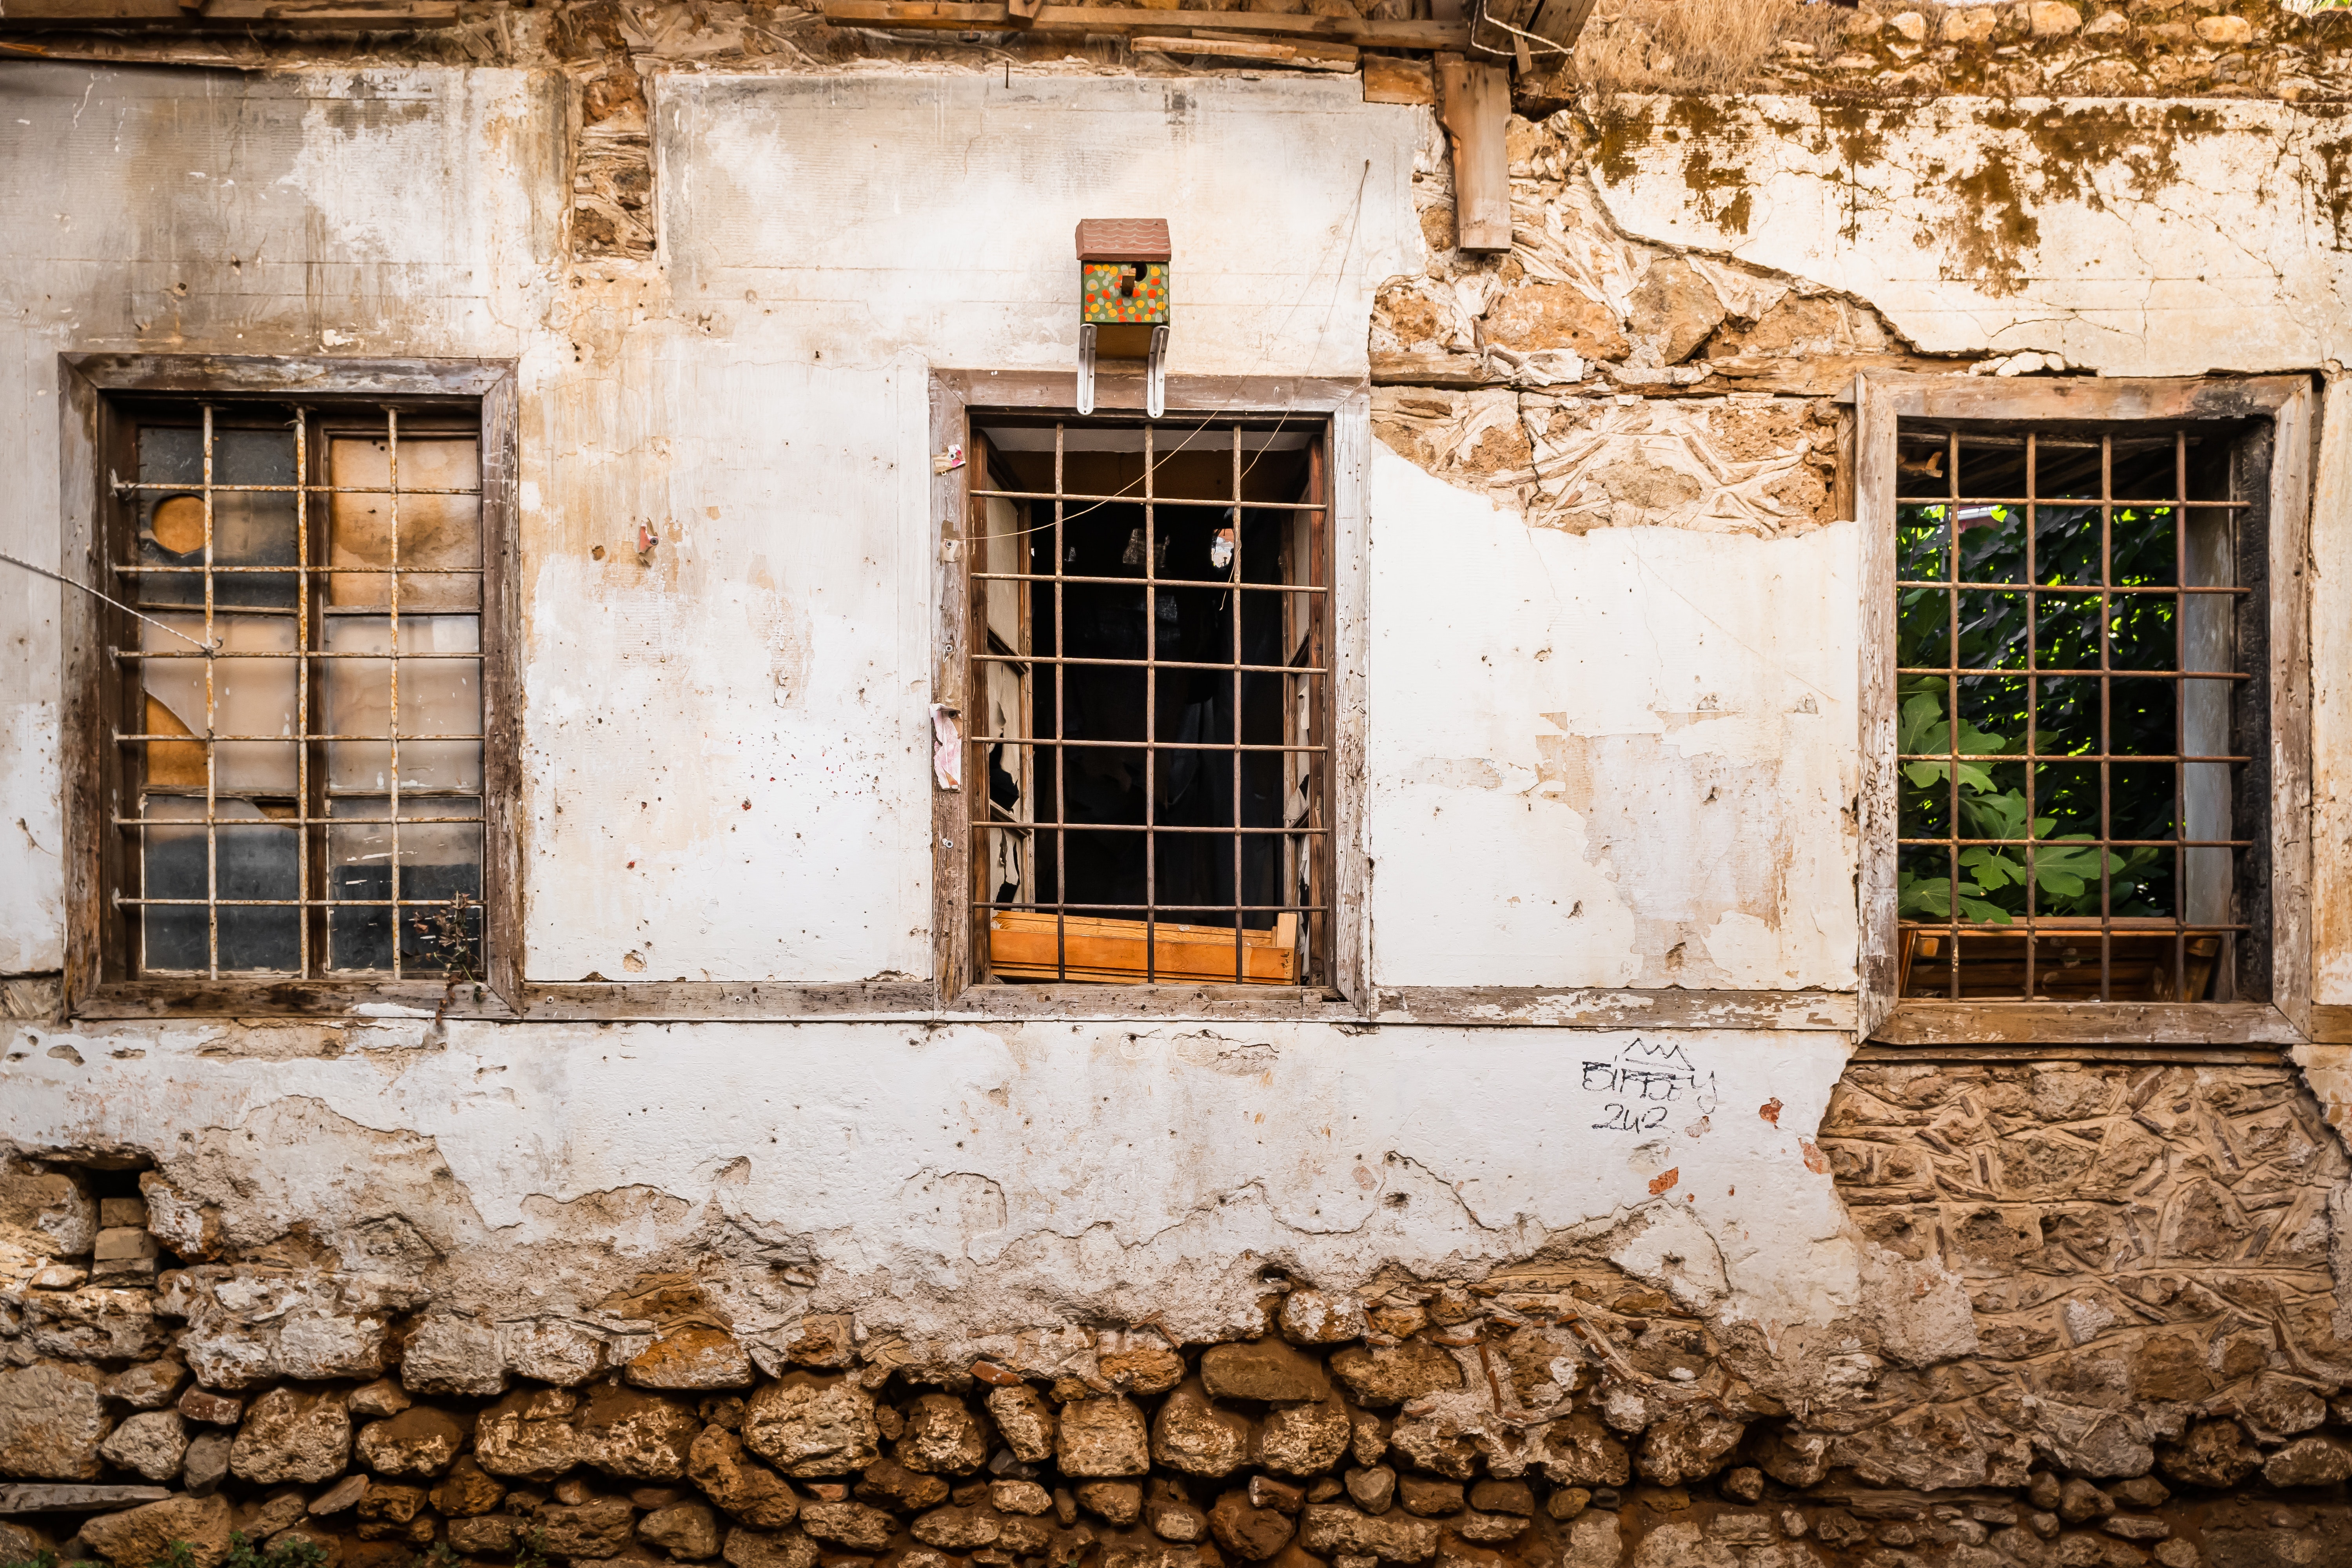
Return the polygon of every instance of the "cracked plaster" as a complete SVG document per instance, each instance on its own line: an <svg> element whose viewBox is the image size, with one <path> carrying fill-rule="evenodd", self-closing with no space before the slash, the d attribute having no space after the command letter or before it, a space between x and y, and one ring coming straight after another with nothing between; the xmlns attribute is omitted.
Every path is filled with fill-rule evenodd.
<svg viewBox="0 0 2352 1568"><path fill-rule="evenodd" d="M927 572L906 543L924 506L921 362L1063 365L1065 220L1113 195L1096 163L1057 155L1056 95L1160 96L1164 148L1254 144L1270 132L1234 106L1283 94L1376 142L1373 169L1339 132L1276 192L1294 226L1215 232L1223 264L1194 268L1178 370L1360 369L1372 286L1422 260L1405 169L1434 144L1420 110L1338 107L1332 84L1032 84L985 105L987 79L656 85L668 271L614 267L583 279L556 260L549 84L523 72L382 71L266 79L95 69L32 92L5 67L63 162L25 161L8 185L22 279L4 383L21 449L47 453L47 357L65 346L518 355L523 363L533 963L558 979L643 953L649 976L841 978L927 963L919 708ZM1583 1076L1629 1037L1570 1031L1069 1026L638 1026L603 1029L389 1023L355 1027L108 1026L11 1035L0 1133L28 1148L142 1150L257 1256L356 1268L390 1260L519 1318L587 1306L646 1269L691 1268L756 1345L814 1314L853 1311L865 1331L960 1342L1078 1320L1163 1317L1186 1335L1253 1329L1263 1263L1342 1286L1391 1268L1464 1275L1551 1251L1594 1252L1711 1311L1785 1334L1849 1316L1864 1277L1842 1207L1803 1144L1847 1051L1839 1035L1691 1034L1720 1107L1628 1137ZM1549 528L1374 453L1370 761L1375 971L1381 983L1852 987L1852 528ZM1870 303L1916 345L1943 353L2046 348L2107 371L2189 369L2183 343L2251 369L2322 358L2336 283L2320 128L2276 104L2214 107L2156 184L2126 163L2058 193L2029 125L1992 124L1983 105L1908 106L1872 133L1875 207L1845 191L1829 111L1780 100L1724 109L1754 188L1746 228L1693 193L1692 146L1659 136L1598 165L1596 204L1546 206L1523 266L1629 310L1648 245L1684 249L1733 315L1762 316L1786 294ZM818 193L864 203L857 224L825 233L741 120L780 102L839 139L918 133L956 104L981 108L1029 180L971 195L951 178ZM54 801L54 631L41 593L11 594L36 652L0 689L16 706L6 816ZM1950 239L1996 212L1933 173L1935 138L1966 163L2017 166L2046 236L1975 282L1952 279ZM923 295L950 239L1043 190L1058 204L953 311ZM54 546L50 472L0 501L0 535L40 558ZM1727 834L1681 841L1642 820L1643 796L1703 815L1702 784L1731 789ZM667 529L656 569L587 565L591 540L644 516ZM35 968L56 930L39 876L4 925ZM2079 276L2094 253L2158 257L2116 302ZM2275 272L2218 231L2233 200L2282 245ZM117 179L63 180L57 168L110 169L128 143L161 215ZM730 843L714 826L739 785L778 786ZM821 910L823 923L779 931L739 909ZM1219 189L1164 185L1147 159L1121 200ZM818 232L861 261L828 271L804 250ZM828 866L788 839L827 813ZM1530 146L1527 176L1566 177L1557 149ZM1942 215L1924 247L1893 206Z"/></svg>
<svg viewBox="0 0 2352 1568"><path fill-rule="evenodd" d="M1836 1035L1386 1029L1346 1037L1323 1026L634 1026L593 1030L452 1023L446 1046L259 1058L206 1052L232 1026L21 1031L10 1046L0 1133L21 1147L145 1152L181 1202L217 1211L226 1244L245 1259L423 1279L439 1298L509 1317L597 1300L638 1273L674 1268L694 1274L749 1342L773 1342L808 1313L854 1311L864 1331L963 1342L1048 1324L1150 1320L1191 1339L1249 1331L1268 1265L1335 1288L1364 1283L1387 1267L1458 1279L1532 1256L1607 1258L1696 1309L1780 1331L1841 1318L1855 1301L1858 1258L1828 1176L1811 1172L1798 1131L1817 1119L1845 1049ZM1670 1088L1621 1087L1600 1066L1674 1047L1689 1070ZM145 1058L120 1062L109 1050L122 1037L152 1043ZM1635 1125L1596 1133L1621 1103Z"/></svg>
<svg viewBox="0 0 2352 1568"><path fill-rule="evenodd" d="M1740 100L1615 100L1581 130L1603 206L1627 235L1796 278L1869 301L1920 351L1948 354L2048 351L2106 374L2167 375L2308 368L2345 355L2346 218L2338 188L2347 132L2340 116L2274 102L1947 99L1877 108L1769 96Z"/></svg>

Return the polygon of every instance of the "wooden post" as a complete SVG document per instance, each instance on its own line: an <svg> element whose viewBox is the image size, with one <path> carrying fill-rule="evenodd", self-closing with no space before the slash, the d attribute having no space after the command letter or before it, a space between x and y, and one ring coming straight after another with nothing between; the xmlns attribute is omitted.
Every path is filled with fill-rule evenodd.
<svg viewBox="0 0 2352 1568"><path fill-rule="evenodd" d="M1435 59L1439 115L1449 139L1454 165L1458 246L1465 250L1506 251L1511 247L1511 215L1506 128L1510 107L1507 76L1501 67L1470 63L1459 55L1439 53Z"/></svg>

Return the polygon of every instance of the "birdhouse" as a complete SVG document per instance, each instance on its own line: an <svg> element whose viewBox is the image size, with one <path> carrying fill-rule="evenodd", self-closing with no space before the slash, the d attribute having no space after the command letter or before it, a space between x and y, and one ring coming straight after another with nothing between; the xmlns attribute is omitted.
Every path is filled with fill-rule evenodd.
<svg viewBox="0 0 2352 1568"><path fill-rule="evenodd" d="M1089 415L1093 409L1096 364L1100 358L1146 361L1148 414L1157 418L1165 413L1165 362L1170 328L1169 276L1171 255L1168 224L1164 219L1090 219L1077 224L1075 244L1080 267L1081 312L1078 412Z"/></svg>

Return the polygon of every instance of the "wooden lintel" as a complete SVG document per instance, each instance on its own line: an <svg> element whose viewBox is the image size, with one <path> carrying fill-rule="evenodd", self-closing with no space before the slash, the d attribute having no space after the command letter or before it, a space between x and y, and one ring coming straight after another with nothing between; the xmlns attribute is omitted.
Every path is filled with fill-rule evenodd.
<svg viewBox="0 0 2352 1568"><path fill-rule="evenodd" d="M833 26L893 29L1169 35L1180 28L1206 26L1224 31L1323 40L1390 49L1438 50L1465 48L1468 30L1463 25L1431 21L1375 21L1349 16L1230 11L1192 12L1046 5L1037 6L1034 16L1024 16L1006 4L958 3L954 0L825 0L823 16Z"/></svg>
<svg viewBox="0 0 2352 1568"><path fill-rule="evenodd" d="M1134 49L1176 55L1255 61L1315 69L1350 71L1358 68L1360 51L1355 46L1312 39L1235 38L1202 32L1136 35L1130 39Z"/></svg>
<svg viewBox="0 0 2352 1568"><path fill-rule="evenodd" d="M175 0L8 0L0 12L0 31L70 28L77 29L196 31L252 28L318 29L341 31L398 31L451 26L459 21L457 0L207 0L196 6Z"/></svg>

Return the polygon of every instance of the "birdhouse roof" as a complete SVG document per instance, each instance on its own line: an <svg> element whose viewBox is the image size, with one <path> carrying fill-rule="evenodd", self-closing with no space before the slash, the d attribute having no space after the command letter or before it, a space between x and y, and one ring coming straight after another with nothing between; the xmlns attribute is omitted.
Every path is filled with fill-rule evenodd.
<svg viewBox="0 0 2352 1568"><path fill-rule="evenodd" d="M1082 261L1136 261L1166 263L1172 258L1168 222L1160 218L1080 220L1076 228L1076 258Z"/></svg>

